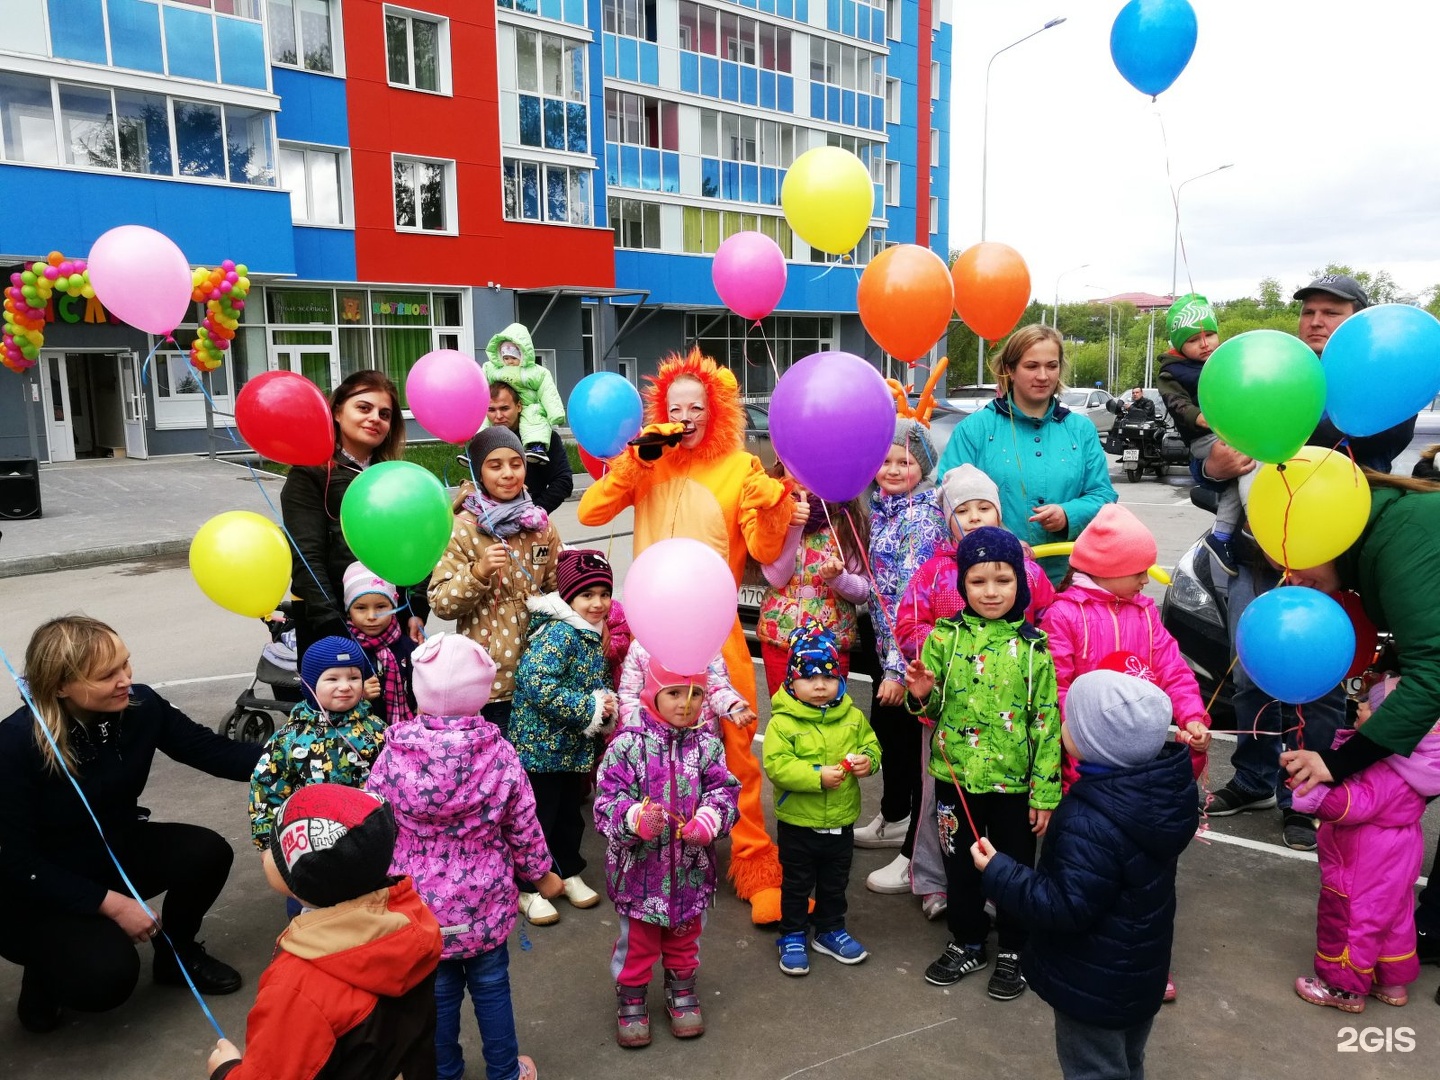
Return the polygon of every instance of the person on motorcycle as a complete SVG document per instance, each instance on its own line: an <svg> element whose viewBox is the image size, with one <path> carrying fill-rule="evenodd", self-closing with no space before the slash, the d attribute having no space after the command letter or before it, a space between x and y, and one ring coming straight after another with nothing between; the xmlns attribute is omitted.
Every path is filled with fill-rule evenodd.
<svg viewBox="0 0 1440 1080"><path fill-rule="evenodd" d="M1213 307L1205 297L1198 294L1188 294L1177 299L1167 313L1166 326L1172 349L1163 357L1158 383L1162 399L1193 459L1203 463L1217 443L1217 438L1206 422L1198 401L1198 384L1203 366L1219 344L1218 324ZM1232 540L1243 514L1238 480L1216 485L1219 494L1214 526L1204 539L1205 546L1226 575L1235 577L1238 569Z"/></svg>
<svg viewBox="0 0 1440 1080"><path fill-rule="evenodd" d="M1158 419L1154 402L1144 395L1142 388L1134 387L1131 391L1131 401L1126 407L1125 414L1127 418L1143 419L1147 416L1151 419Z"/></svg>

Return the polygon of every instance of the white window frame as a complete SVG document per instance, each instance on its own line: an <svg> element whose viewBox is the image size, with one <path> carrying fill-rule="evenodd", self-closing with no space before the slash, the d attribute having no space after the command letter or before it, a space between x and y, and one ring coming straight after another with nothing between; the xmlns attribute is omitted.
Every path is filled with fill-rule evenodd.
<svg viewBox="0 0 1440 1080"><path fill-rule="evenodd" d="M453 96L452 70L452 56L450 38L450 21L448 17L409 8L386 4L382 10L382 21L384 30L387 83L392 87L435 96ZM436 89L423 88L414 84L415 66L413 24L417 21L434 24L437 28L437 74L439 85ZM396 82L389 77L389 16L406 20L407 68L411 82Z"/></svg>
<svg viewBox="0 0 1440 1080"><path fill-rule="evenodd" d="M941 96L941 64L937 61L932 61L930 67L930 96L932 100L938 100Z"/></svg>
<svg viewBox="0 0 1440 1080"><path fill-rule="evenodd" d="M898 124L902 122L903 93L903 85L900 79L886 77L885 85L885 109L887 122Z"/></svg>
<svg viewBox="0 0 1440 1080"><path fill-rule="evenodd" d="M938 128L932 127L930 130L930 163L931 167L939 165L940 151L940 132Z"/></svg>
<svg viewBox="0 0 1440 1080"><path fill-rule="evenodd" d="M183 392L178 388L192 375L198 386L205 374L196 370L190 365L188 352L173 350L163 350L156 353L157 361L164 359L163 367L158 361L154 366L155 376L153 396L155 409L154 422L156 430L177 429L193 429L205 425L205 393L200 390ZM229 411L233 393L233 366L224 365L227 393L212 394L215 407L220 412ZM161 394L161 370L165 373L164 383L167 393Z"/></svg>
<svg viewBox="0 0 1440 1080"><path fill-rule="evenodd" d="M454 159L435 158L421 155L392 152L390 173L392 188L392 223L396 232L409 234L442 235L458 235L458 203L456 187L456 163ZM441 229L428 229L418 224L413 226L398 224L398 209L394 178L395 165L402 163L441 166L445 171L445 227ZM416 221L420 220L418 203L420 198L418 188L414 191L417 202Z"/></svg>
<svg viewBox="0 0 1440 1080"><path fill-rule="evenodd" d="M303 56L297 57L297 62L293 64L278 62L269 55L269 41L272 35L267 1L265 18L268 62L278 67L307 72L311 74L343 78L346 74L344 58L343 14L339 0L325 0L330 14L329 24L330 28L332 69L328 71L307 68L304 64ZM293 0L292 9L294 16L294 32L297 43L301 43L300 0Z"/></svg>
<svg viewBox="0 0 1440 1080"><path fill-rule="evenodd" d="M902 41L902 22L901 17L903 9L903 0L885 0L886 32L888 40Z"/></svg>
<svg viewBox="0 0 1440 1080"><path fill-rule="evenodd" d="M929 227L928 231L930 235L935 235L939 233L940 223L940 202L939 198L935 196L931 196L929 202Z"/></svg>
<svg viewBox="0 0 1440 1080"><path fill-rule="evenodd" d="M354 229L353 198L353 183L349 148L338 146L292 142L279 142L277 154L277 167L280 171L281 190L291 191L284 183L283 154L287 151L304 153L305 159L306 205L310 209L315 205L313 180L314 174L310 161L311 153L323 153L335 155L338 159L339 206L340 221L334 223L295 219L292 212L292 224L308 227Z"/></svg>
<svg viewBox="0 0 1440 1080"><path fill-rule="evenodd" d="M901 170L901 164L897 161L885 161L885 177L884 192L885 204L891 206L900 206Z"/></svg>

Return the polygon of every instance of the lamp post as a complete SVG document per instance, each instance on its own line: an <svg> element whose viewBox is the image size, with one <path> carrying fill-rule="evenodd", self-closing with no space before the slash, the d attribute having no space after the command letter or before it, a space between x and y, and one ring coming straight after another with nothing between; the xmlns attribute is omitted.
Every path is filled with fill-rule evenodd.
<svg viewBox="0 0 1440 1080"><path fill-rule="evenodd" d="M1083 264L1068 269L1057 276L1055 284L1055 294L1051 320L1052 326L1058 329L1058 302L1060 281L1066 276L1081 269L1087 268L1092 264Z"/></svg>
<svg viewBox="0 0 1440 1080"><path fill-rule="evenodd" d="M986 239L988 177L988 107L991 67L998 56L1037 35L1066 21L1066 17L1057 17L1046 22L1043 26L996 51L990 58L987 64L983 105L982 136L982 185L980 238L982 242ZM980 338L978 344L977 369L977 383L984 383L984 367L985 339Z"/></svg>
<svg viewBox="0 0 1440 1080"><path fill-rule="evenodd" d="M1171 298L1175 298L1178 281L1178 249L1180 218L1179 207L1180 193L1185 185L1191 182L1233 167L1233 163L1228 163L1183 180L1174 190L1174 237L1172 253L1172 283Z"/></svg>

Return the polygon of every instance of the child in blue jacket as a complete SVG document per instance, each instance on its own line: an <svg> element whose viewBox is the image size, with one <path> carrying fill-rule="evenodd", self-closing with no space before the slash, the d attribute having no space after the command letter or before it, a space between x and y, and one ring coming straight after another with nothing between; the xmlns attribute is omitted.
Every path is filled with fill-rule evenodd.
<svg viewBox="0 0 1440 1080"><path fill-rule="evenodd" d="M1175 880L1178 858L1196 832L1198 813L1187 747L1166 741L1172 712L1166 693L1144 680L1103 669L1080 675L1071 686L1062 736L1067 751L1079 762L1080 777L1053 813L1037 870L1021 865L981 839L970 850L987 894L1002 908L1016 912L1031 929L1021 966L1029 986L1055 1009L1056 1051L1064 1077L1142 1077L1146 1041L1164 994L1170 962L1176 904Z"/></svg>

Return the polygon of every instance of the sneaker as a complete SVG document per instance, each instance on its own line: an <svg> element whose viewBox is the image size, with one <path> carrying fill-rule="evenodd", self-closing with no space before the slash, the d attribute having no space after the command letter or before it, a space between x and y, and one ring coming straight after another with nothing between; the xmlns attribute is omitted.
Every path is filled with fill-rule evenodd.
<svg viewBox="0 0 1440 1080"><path fill-rule="evenodd" d="M1430 932L1417 927L1416 955L1419 964L1440 964L1440 932Z"/></svg>
<svg viewBox="0 0 1440 1080"><path fill-rule="evenodd" d="M517 1058L519 1069L517 1080L538 1080L538 1070L533 1060L529 1056L521 1055Z"/></svg>
<svg viewBox="0 0 1440 1080"><path fill-rule="evenodd" d="M1314 977L1301 977L1296 980L1295 989L1298 996L1315 1005L1334 1007L1348 1013L1362 1013L1365 1007L1365 999L1361 995L1333 987Z"/></svg>
<svg viewBox="0 0 1440 1080"><path fill-rule="evenodd" d="M922 900L922 911L927 920L934 921L945 915L948 908L948 898L946 893L926 893Z"/></svg>
<svg viewBox="0 0 1440 1080"><path fill-rule="evenodd" d="M563 880L564 894L571 905L579 909L588 909L597 905L600 901L600 895L589 887L577 874Z"/></svg>
<svg viewBox="0 0 1440 1080"><path fill-rule="evenodd" d="M1162 997L1162 1003L1170 1003L1175 1001L1177 996L1177 990L1173 979L1173 975L1167 975L1167 982Z"/></svg>
<svg viewBox="0 0 1440 1080"><path fill-rule="evenodd" d="M799 976L807 975L809 971L808 952L806 935L803 931L782 935L777 941L780 968L786 975Z"/></svg>
<svg viewBox="0 0 1440 1080"><path fill-rule="evenodd" d="M1300 851L1313 851L1317 848L1315 819L1302 813L1286 810L1282 820L1282 833L1283 841L1287 847Z"/></svg>
<svg viewBox="0 0 1440 1080"><path fill-rule="evenodd" d="M525 457L529 461L541 464L549 464L549 458L547 449L543 444L537 443L533 443L525 445Z"/></svg>
<svg viewBox="0 0 1440 1080"><path fill-rule="evenodd" d="M1023 994L1026 988L1026 982L1021 972L1019 953L1002 951L998 953L995 969L989 980L987 992L992 999L1003 1001L1013 1000Z"/></svg>
<svg viewBox="0 0 1440 1080"><path fill-rule="evenodd" d="M857 848L897 848L903 845L904 839L909 827L910 819L908 815L903 819L893 822L885 820L882 814L878 814L869 824L854 831L854 843Z"/></svg>
<svg viewBox="0 0 1440 1080"><path fill-rule="evenodd" d="M617 1044L624 1048L638 1048L650 1045L651 1038L648 1011L646 999L647 987L632 987L617 985Z"/></svg>
<svg viewBox="0 0 1440 1080"><path fill-rule="evenodd" d="M905 894L911 892L910 859L903 855L897 855L892 862L868 875L865 883L868 890L882 894Z"/></svg>
<svg viewBox="0 0 1440 1080"><path fill-rule="evenodd" d="M924 976L927 982L939 986L947 986L954 985L967 975L987 967L988 961L984 945L962 946L953 941L947 945L944 953L926 969Z"/></svg>
<svg viewBox="0 0 1440 1080"><path fill-rule="evenodd" d="M1408 994L1407 987L1403 985L1373 985L1369 991L1368 995L1388 1005L1402 1007L1408 1003Z"/></svg>
<svg viewBox="0 0 1440 1080"><path fill-rule="evenodd" d="M167 947L158 947L154 957L153 976L156 982L163 985L188 986L180 968L181 963L200 994L221 995L236 992L242 986L242 979L238 971L208 954L200 942L176 945L176 952Z"/></svg>
<svg viewBox="0 0 1440 1080"><path fill-rule="evenodd" d="M828 955L845 964L850 965L861 963L868 955L868 951L843 928L815 935L813 946L816 951Z"/></svg>
<svg viewBox="0 0 1440 1080"><path fill-rule="evenodd" d="M1238 569L1232 539L1221 539L1212 531L1202 538L1203 545L1227 576L1234 577L1238 575Z"/></svg>
<svg viewBox="0 0 1440 1080"><path fill-rule="evenodd" d="M559 913L552 903L537 892L522 892L519 895L518 907L520 912L532 925L539 926L553 925L559 921L560 917Z"/></svg>
<svg viewBox="0 0 1440 1080"><path fill-rule="evenodd" d="M1212 817L1221 817L1232 816L1239 813L1273 808L1277 805L1274 792L1261 796L1252 795L1239 790L1231 781L1202 799L1200 805L1201 813Z"/></svg>
<svg viewBox="0 0 1440 1080"><path fill-rule="evenodd" d="M696 976L694 972L685 978L679 978L674 971L665 970L665 997L672 1035L676 1038L692 1038L704 1035L705 1027L698 996L695 992Z"/></svg>
<svg viewBox="0 0 1440 1080"><path fill-rule="evenodd" d="M26 1031L36 1034L45 1034L55 1031L61 1024L61 1007L38 989L33 978L29 978L28 974L22 978L21 988L17 1006L17 1017L21 1025Z"/></svg>

